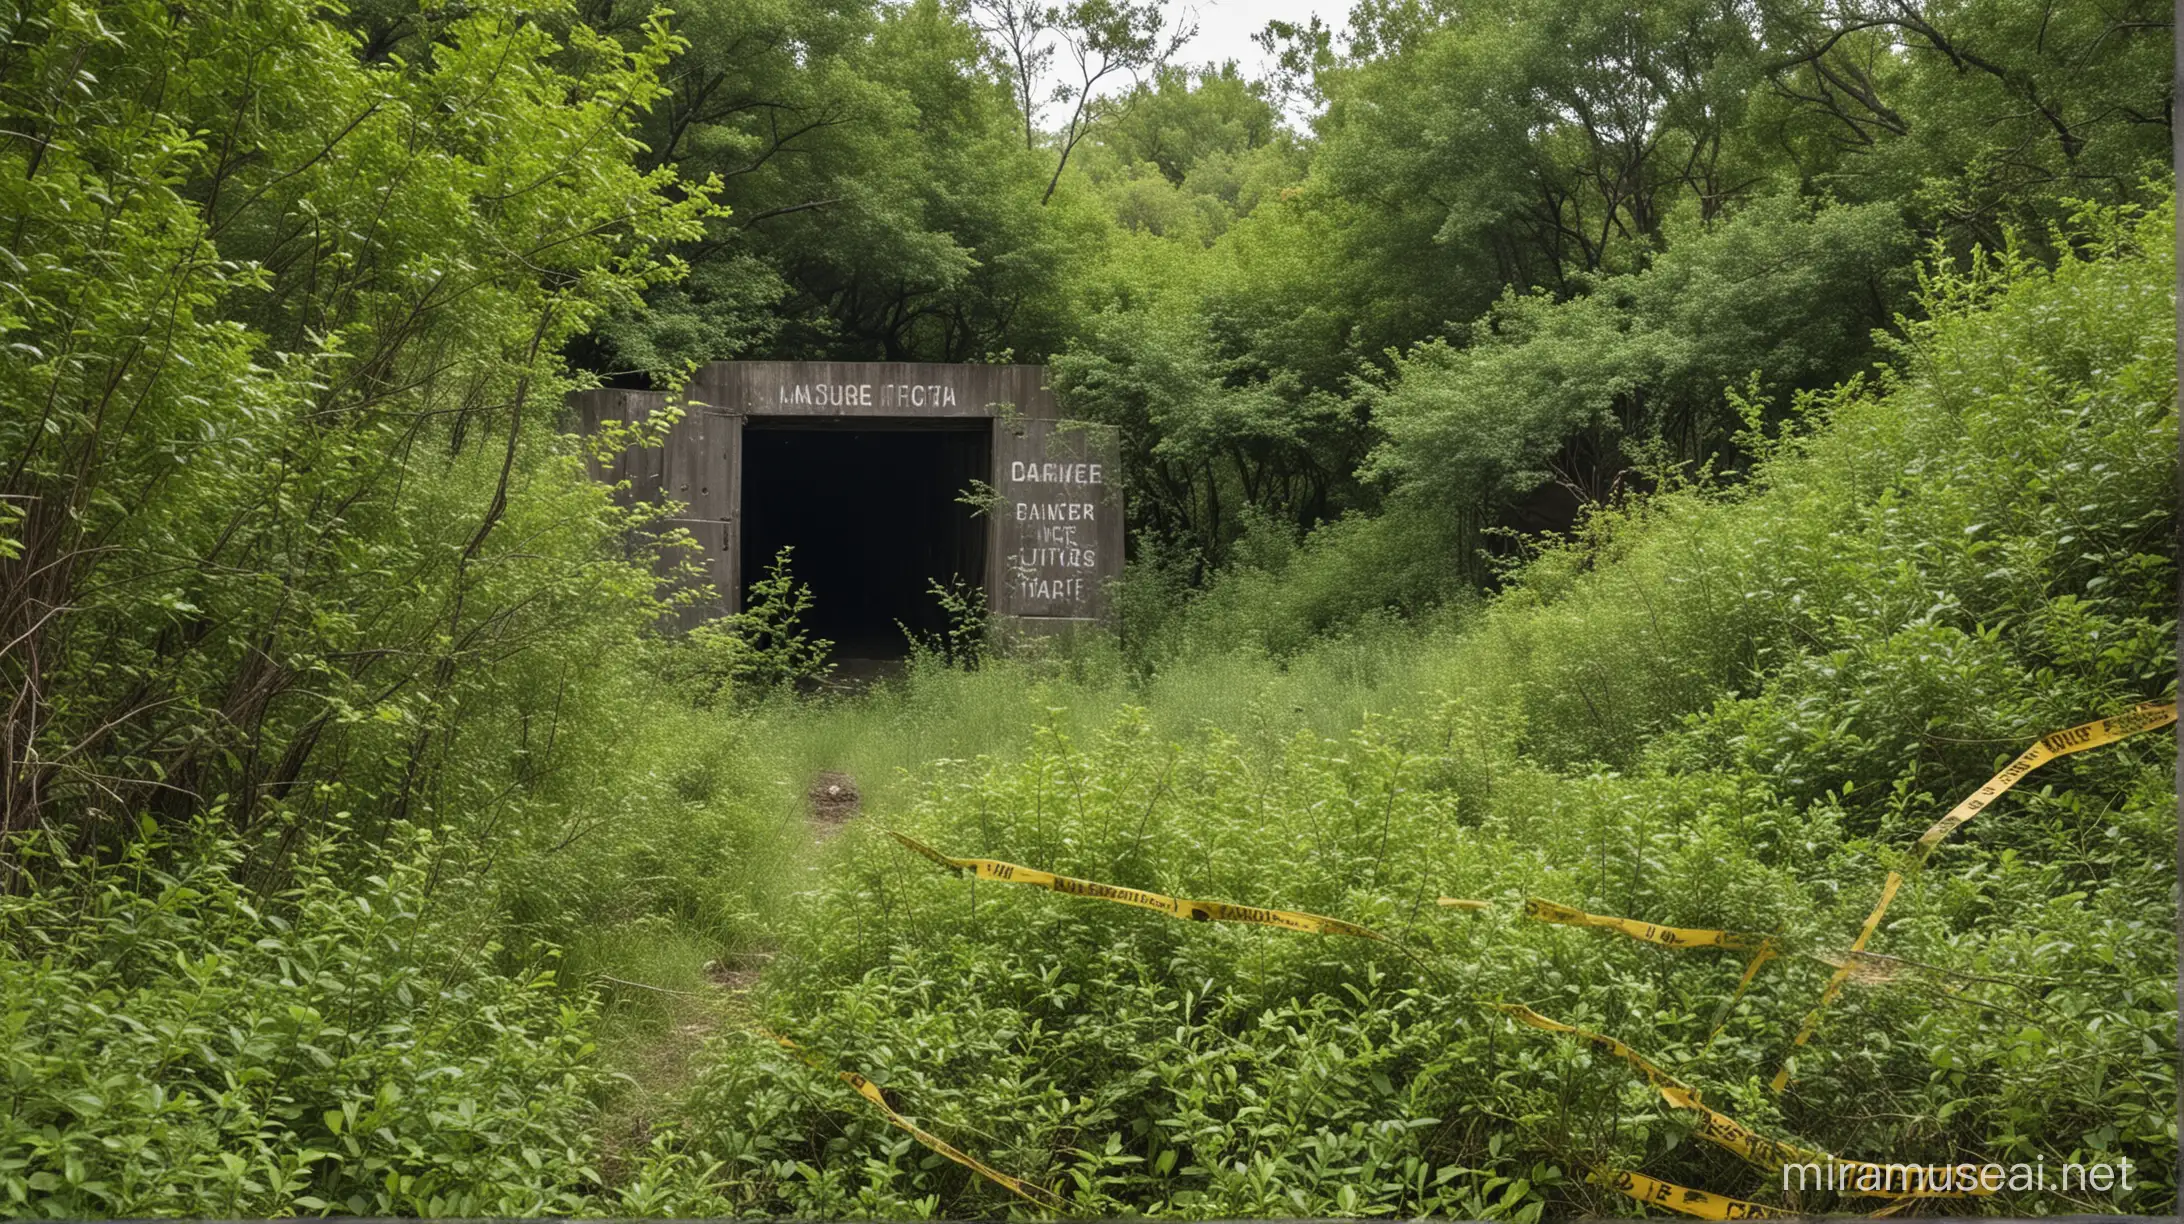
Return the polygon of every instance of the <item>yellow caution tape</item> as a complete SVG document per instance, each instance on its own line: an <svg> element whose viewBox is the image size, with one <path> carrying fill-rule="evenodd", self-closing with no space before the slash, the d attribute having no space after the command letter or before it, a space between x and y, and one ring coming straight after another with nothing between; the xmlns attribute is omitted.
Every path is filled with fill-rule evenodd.
<svg viewBox="0 0 2184 1224"><path fill-rule="evenodd" d="M1488 1005L1494 1009L1513 1016L1527 1024L1545 1031L1573 1036L1603 1049L1633 1066L1653 1084L1684 1087L1678 1079L1617 1039L1548 1018L1520 1004L1501 1003Z"/></svg>
<svg viewBox="0 0 2184 1224"><path fill-rule="evenodd" d="M1702 1046L1701 1053L1711 1046L1712 1042L1726 1026L1735 1005L1749 988L1761 967L1770 960L1779 954L1778 946L1771 940L1762 944L1749 961L1733 992L1717 1009L1707 1040Z"/></svg>
<svg viewBox="0 0 2184 1224"><path fill-rule="evenodd" d="M1793 1218L1797 1213L1729 1197L1700 1191L1627 1170L1604 1169L1592 1179L1643 1203L1710 1220L1729 1220L1759 1218Z"/></svg>
<svg viewBox="0 0 2184 1224"><path fill-rule="evenodd" d="M1778 954L1778 946L1772 938L1722 930L1672 927L1634 919L1597 915L1536 897L1525 901L1524 916L1541 922L1612 930L1641 941L1678 949L1716 948L1754 953L1731 996L1718 1008L1708 1039L1708 1045L1725 1026L1732 1008L1750 986L1761 966Z"/></svg>
<svg viewBox="0 0 2184 1224"><path fill-rule="evenodd" d="M1614 930L1636 939L1666 947L1687 948L1713 948L1754 952L1731 995L1721 1004L1714 1019L1708 1041L1722 1030L1734 1005L1749 988L1761 966L1781 953L1776 939L1721 930L1671 927L1632 919L1596 915L1542 899L1528 899L1523 909L1524 916L1545 922ZM1439 896L1438 905L1475 911L1490 909L1492 902Z"/></svg>
<svg viewBox="0 0 2184 1224"><path fill-rule="evenodd" d="M1922 862L1937 844L2037 767L2060 757L2104 746L2138 734L2174 723L2178 716L2178 703L2145 703L2124 714L2046 735L1925 831L1917 841L1913 860Z"/></svg>
<svg viewBox="0 0 2184 1224"><path fill-rule="evenodd" d="M2177 702L2143 704L2124 714L2045 735L1926 830L1915 843L1911 856L1913 867L1922 864L1938 844L2036 768L2059 757L2097 748L2177 721ZM1862 952L1889 908L1903 880L1900 872L1890 871L1879 900L1849 950L1852 955L1831 976L1814 1008L1807 1014L1791 1046L1791 1057L1812 1038L1823 1012L1855 970L1855 954ZM1790 1066L1787 1058L1768 1085L1778 1095L1790 1081Z"/></svg>
<svg viewBox="0 0 2184 1224"><path fill-rule="evenodd" d="M1748 964L1733 994L1725 1006L1732 1006L1745 991L1756 975L1757 971L1769 960L1778 955L1778 948L1770 941L1758 949Z"/></svg>
<svg viewBox="0 0 2184 1224"><path fill-rule="evenodd" d="M1770 942L1764 937L1721 930L1671 927L1634 919L1597 915L1553 902L1532 898L1526 901L1523 912L1526 917L1546 923L1589 927L1617 931L1633 939L1673 948L1718 948L1741 951L1759 951Z"/></svg>
<svg viewBox="0 0 2184 1224"><path fill-rule="evenodd" d="M836 1070L834 1074L882 1112L891 1124L903 1130L929 1149L999 1185L1052 1214L1065 1215L1069 1213L1068 1204L1057 1195L1042 1187L996 1170L920 1127L890 1106L879 1088L863 1076L851 1071ZM770 1037L807 1065L823 1072L828 1070L786 1037L768 1033Z"/></svg>
<svg viewBox="0 0 2184 1224"><path fill-rule="evenodd" d="M1846 958L1844 965L1831 975L1817 1004L1805 1017L1792 1043L1792 1053L1805 1045L1816 1030L1822 1012L1837 995L1852 973L1851 962ZM1854 954L1863 950L1890 906L1903 881L1901 873L1890 871L1879 899L1848 951ZM1769 1083L1770 1090L1778 1094L1784 1090L1790 1078L1789 1064L1786 1060Z"/></svg>
<svg viewBox="0 0 2184 1224"><path fill-rule="evenodd" d="M1700 1115L1700 1122L1692 1133L1733 1153L1766 1172L1774 1172L1793 1164L1818 1164L1840 1169L1853 1176L1866 1170L1885 1170L1892 1167L1871 1162L1847 1161L1765 1137L1701 1102L1693 1089L1619 1040L1554 1020L1517 1004L1497 1004L1491 1006L1541 1030L1574 1036L1608 1052L1636 1068L1671 1105ZM1929 1191L1922 1188L1928 1179L1950 1184L1945 1169L1930 1170L1918 1190L1860 1190L1846 1187L1842 1192L1880 1197L1950 1197L1982 1191ZM1895 1184L1886 1175L1882 1185Z"/></svg>
<svg viewBox="0 0 2184 1224"><path fill-rule="evenodd" d="M1485 910L1492 907L1489 901L1462 899L1447 897L1439 897L1437 901L1438 905L1442 906L1474 911Z"/></svg>
<svg viewBox="0 0 2184 1224"><path fill-rule="evenodd" d="M1601 1048L1637 1069L1671 1105L1698 1113L1702 1120L1695 1133L1770 1172L1807 1155L1801 1150L1757 1134L1700 1102L1694 1092L1680 1080L1617 1039L1548 1018L1518 1004L1497 1004L1496 1009L1511 1015L1527 1024L1546 1031L1572 1036Z"/></svg>
<svg viewBox="0 0 2184 1224"><path fill-rule="evenodd" d="M1626 1170L1605 1169L1588 1178L1596 1184L1604 1184L1641 1202L1705 1219L1796 1218L1801 1213L1697 1190ZM1890 1217L1910 1206L1916 1199L1904 1197L1872 1213L1868 1218Z"/></svg>
<svg viewBox="0 0 2184 1224"><path fill-rule="evenodd" d="M1225 902L1187 900L1156 893L1074 878L998 860L955 858L943 854L906 835L890 830L890 835L906 847L949 869L974 871L978 878L1042 887L1060 893L1140 907L1190 921L1229 922L1276 927L1308 933L1343 935L1382 941L1385 937L1367 928L1330 917L1295 911L1254 907Z"/></svg>

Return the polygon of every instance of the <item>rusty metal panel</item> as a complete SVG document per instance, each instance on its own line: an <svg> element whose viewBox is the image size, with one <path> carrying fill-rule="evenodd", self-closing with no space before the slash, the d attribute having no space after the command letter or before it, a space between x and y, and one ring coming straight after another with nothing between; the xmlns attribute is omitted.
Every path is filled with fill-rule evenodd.
<svg viewBox="0 0 2184 1224"><path fill-rule="evenodd" d="M716 574L715 581L721 597L720 610L729 613L741 611L742 451L743 417L722 415L716 418L717 443L724 471L719 502L719 520L725 532L719 553L723 568Z"/></svg>
<svg viewBox="0 0 2184 1224"><path fill-rule="evenodd" d="M740 424L733 418L707 411L693 410L674 426L662 451L664 467L663 493L669 500L683 505L677 516L698 520L725 521L730 517L731 485L730 439Z"/></svg>
<svg viewBox="0 0 2184 1224"><path fill-rule="evenodd" d="M587 467L595 477L612 485L629 482L622 499L629 503L685 502L692 505L626 542L624 556L632 559L660 533L678 527L688 529L703 548L702 567L717 588L733 571L733 534L717 508L734 494L725 478L731 471L727 445L721 441L741 424L720 416L696 422L687 416L673 428L662 446L621 451L602 463L587 458ZM660 392L599 389L574 393L567 400L574 428L594 433L608 421L641 421L668 404L670 397ZM718 602L707 600L678 614L675 621L685 629L719 613ZM653 570L663 581L669 579L678 561L699 559L680 551L657 559Z"/></svg>
<svg viewBox="0 0 2184 1224"><path fill-rule="evenodd" d="M717 594L702 609L682 616L687 625L739 607L737 552L737 484L741 420L691 405L658 452L662 462L661 496L677 505L666 525L687 528L702 546L703 567Z"/></svg>
<svg viewBox="0 0 2184 1224"><path fill-rule="evenodd" d="M732 548L733 540L723 524L674 518L656 519L631 531L625 543L625 559L636 561L642 553L654 549L649 566L657 582L656 592L663 600L707 582L717 590L729 556L723 545ZM684 631L721 614L720 601L700 591L695 599L689 600L664 619L666 623ZM662 538L679 530L688 532L698 548L660 548ZM695 577L685 571L686 566L695 566L699 572Z"/></svg>
<svg viewBox="0 0 2184 1224"><path fill-rule="evenodd" d="M1107 617L1106 583L1120 575L1123 557L1124 525L1116 440L1103 429L1057 420L1020 420L996 429L992 483L998 495L988 578L989 606L999 615L1012 618L1077 621L1101 620Z"/></svg>

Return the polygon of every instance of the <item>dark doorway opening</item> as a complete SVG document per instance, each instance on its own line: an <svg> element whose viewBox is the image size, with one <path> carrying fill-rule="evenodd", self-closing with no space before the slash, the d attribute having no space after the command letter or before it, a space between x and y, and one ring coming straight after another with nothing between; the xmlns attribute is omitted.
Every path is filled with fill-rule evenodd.
<svg viewBox="0 0 2184 1224"><path fill-rule="evenodd" d="M835 642L836 659L898 659L908 652L902 626L926 635L946 628L946 616L930 591L932 581L984 583L986 523L959 500L975 481L990 480L990 421L858 420L853 427L815 427L809 418L773 419L747 418L742 444L742 509L739 560L744 601L782 547L793 547L789 572L813 594L814 605L806 615L812 632Z"/></svg>

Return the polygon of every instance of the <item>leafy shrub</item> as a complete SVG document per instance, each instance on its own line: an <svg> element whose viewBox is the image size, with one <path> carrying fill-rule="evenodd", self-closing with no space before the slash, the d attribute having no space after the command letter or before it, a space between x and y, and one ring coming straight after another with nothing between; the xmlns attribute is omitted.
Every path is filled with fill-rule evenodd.
<svg viewBox="0 0 2184 1224"><path fill-rule="evenodd" d="M28 889L0 899L0 995L6 998L4 1054L12 1102L0 1116L0 1191L12 1212L41 1216L524 1215L576 1212L598 1192L597 1154L586 1125L604 1078L594 1058L585 998L557 987L550 953L502 970L485 899L454 848L421 830L390 830L380 859L361 877L316 839L297 858L292 882L268 896L236 883L251 856L243 844L216 831L218 813L172 845L152 827L118 861L103 865L21 837L9 848L29 864Z"/></svg>
<svg viewBox="0 0 2184 1224"><path fill-rule="evenodd" d="M829 656L833 642L812 636L800 621L814 601L809 588L795 581L789 568L793 546L783 546L770 563L764 576L752 582L741 611L710 619L682 635L658 643L656 669L663 679L704 709L736 700L755 701L774 693L822 681L834 671Z"/></svg>
<svg viewBox="0 0 2184 1224"><path fill-rule="evenodd" d="M936 579L929 582L928 592L939 604L945 622L942 630L922 635L897 622L909 641L913 660L930 660L946 667L975 668L985 656L993 638L994 624L988 609L984 588L978 583L957 577L945 585Z"/></svg>
<svg viewBox="0 0 2184 1224"><path fill-rule="evenodd" d="M10 693L4 825L101 823L122 839L140 810L183 824L223 792L244 822L313 803L322 782L402 816L488 807L492 793L523 778L521 732L579 662L628 643L656 608L649 572L614 555L633 514L614 508L552 424L554 403L574 384L554 352L589 320L674 270L660 246L696 234L708 191L633 166L635 114L664 93L658 74L678 42L654 21L626 49L562 13L477 4L430 19L431 53L373 64L329 9L279 3L211 10L184 22L156 10L31 5L0 87L0 110L43 135L5 147L13 293L0 321L0 444L11 457L0 499L18 507L0 591L0 680Z"/></svg>

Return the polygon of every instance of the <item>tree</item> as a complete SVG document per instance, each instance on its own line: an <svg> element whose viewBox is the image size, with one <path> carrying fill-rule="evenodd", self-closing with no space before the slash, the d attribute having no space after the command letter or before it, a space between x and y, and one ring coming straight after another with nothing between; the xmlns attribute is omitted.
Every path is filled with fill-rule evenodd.
<svg viewBox="0 0 2184 1224"><path fill-rule="evenodd" d="M1025 149L1036 149L1039 113L1045 101L1041 84L1051 69L1055 54L1054 25L1061 15L1058 7L1035 0L972 0L964 6L976 29L992 42L1010 80L1021 121Z"/></svg>
<svg viewBox="0 0 2184 1224"><path fill-rule="evenodd" d="M1316 14L1303 24L1271 19L1254 37L1254 42L1272 63L1266 83L1267 91L1282 109L1301 108L1315 110L1324 105L1325 96L1318 83L1318 74L1334 66L1333 33Z"/></svg>
<svg viewBox="0 0 2184 1224"><path fill-rule="evenodd" d="M1256 83L1246 80L1233 62L1194 69L1164 64L1135 86L1129 97L1096 139L1126 160L1151 163L1171 182L1181 187L1196 167L1212 157L1239 158L1276 142L1283 134L1279 114Z"/></svg>
<svg viewBox="0 0 2184 1224"><path fill-rule="evenodd" d="M284 813L374 812L382 822L527 786L515 728L559 719L556 687L602 642L631 637L657 613L652 576L607 551L624 522L557 432L563 342L676 270L662 248L697 234L711 186L636 167L635 118L663 94L657 75L677 44L658 22L623 47L554 9L487 4L418 19L417 54L384 56L304 3L204 8L33 6L0 54L0 172L9 284L0 325L0 806L10 830L39 825L72 835L79 849L137 833L139 815L176 824L215 808L248 829Z"/></svg>
<svg viewBox="0 0 2184 1224"><path fill-rule="evenodd" d="M1644 272L1599 279L1588 294L1560 302L1546 293L1508 294L1459 345L1437 341L1413 347L1369 398L1386 439L1373 455L1370 469L1416 510L1451 522L1466 542L1456 555L1468 559L1486 527L1507 522L1522 499L1543 486L1558 486L1567 505L1604 500L1617 485L1643 477L1631 448L1652 449L1658 459L1694 464L1731 455L1741 420L1727 393L1741 386L1754 401L1786 403L1797 388L1824 387L1855 375L1872 353L1872 332L1888 324L1906 299L1913 243L1896 210L1887 204L1814 208L1777 196L1670 248Z"/></svg>
<svg viewBox="0 0 2184 1224"><path fill-rule="evenodd" d="M966 9L976 27L988 36L1010 77L1021 115L1026 147L1034 147L1043 109L1049 104L1060 105L1066 114L1054 136L1056 158L1041 203L1051 201L1076 148L1103 121L1133 105L1134 91L1118 101L1102 95L1101 86L1122 75L1137 83L1162 68L1196 33L1196 24L1187 18L1171 29L1159 0L1079 0L1043 5L1022 0L967 0Z"/></svg>
<svg viewBox="0 0 2184 1224"><path fill-rule="evenodd" d="M1414 334L1448 319L1474 316L1504 284L1551 287L1566 294L1582 274L1638 269L1663 247L1663 225L1681 210L1709 220L1765 184L1765 175L1735 138L1756 72L1757 43L1735 5L1703 0L1635 7L1607 0L1514 0L1466 10L1464 20L1412 38L1398 53L1345 71L1321 126L1326 184L1341 200L1373 210L1358 219L1356 256L1385 267L1394 285L1432 278L1444 286L1425 299L1438 314L1412 320Z"/></svg>
<svg viewBox="0 0 2184 1224"><path fill-rule="evenodd" d="M967 360L1005 349L1035 356L1058 341L1062 285L1083 262L1069 253L1088 238L1082 218L1067 208L1035 217L1049 168L1043 154L1023 147L1007 83L986 64L987 46L957 15L933 0L898 6L859 0L693 0L675 5L667 21L690 42L667 73L668 97L645 122L646 161L694 179L719 176L731 215L709 221L705 237L677 251L691 268L685 281L648 292L643 304L602 321L581 357L604 374L673 381L683 364L758 355L777 358ZM664 3L595 3L626 35Z"/></svg>
<svg viewBox="0 0 2184 1224"><path fill-rule="evenodd" d="M2167 178L2173 123L2173 14L2170 7L2137 0L2107 5L2052 5L2013 0L1803 0L1761 5L1770 91L1801 127L1800 166L1835 189L1860 199L1907 199L1960 237L1998 245L2008 224L2029 219L2059 220L2077 199L2116 201L2139 198L2146 180Z"/></svg>

